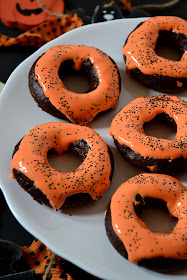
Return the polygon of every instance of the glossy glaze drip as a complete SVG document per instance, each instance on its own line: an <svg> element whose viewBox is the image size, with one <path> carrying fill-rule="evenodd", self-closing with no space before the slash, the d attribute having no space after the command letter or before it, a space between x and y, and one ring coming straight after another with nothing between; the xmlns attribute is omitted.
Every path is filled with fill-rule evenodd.
<svg viewBox="0 0 187 280"><path fill-rule="evenodd" d="M181 157L187 158L187 102L175 96L157 95L151 98L147 98L141 97L136 99L123 108L114 118L112 121L111 126L109 133L112 136L121 144L127 146L136 153L138 153L144 157L147 157L159 159L168 159L172 160ZM177 125L177 132L175 138L171 140L167 139L164 139L146 135L143 128L144 123L152 120L156 115L166 113L172 118L173 118Z"/></svg>
<svg viewBox="0 0 187 280"><path fill-rule="evenodd" d="M104 53L96 48L84 46L62 45L64 46L51 47L38 61L35 68L35 75L45 94L50 100L54 107L63 113L67 118L73 122L81 124L87 124L100 112L109 109L114 109L118 102L120 90L118 70L109 57ZM86 59L90 60L96 70L99 81L98 87L94 90L85 94L80 94L69 91L64 85L59 77L58 72L61 63L67 60L74 60L74 70L79 71L83 63Z"/></svg>
<svg viewBox="0 0 187 280"><path fill-rule="evenodd" d="M187 245L186 241L187 235L187 190L178 180L170 176L157 174L139 174L121 185L113 196L110 204L112 224L113 229L124 245L128 253L128 259L132 262L137 262L143 259L155 258L160 257L182 259L187 259ZM170 234L152 232L136 214L133 206L139 203L135 198L138 193L143 198L150 197L164 200L167 204L168 209L171 215L178 218L177 224Z"/></svg>
<svg viewBox="0 0 187 280"><path fill-rule="evenodd" d="M104 141L95 131L90 128L67 123L57 123L53 122L34 127L23 139L20 144L19 149L14 155L11 164L11 170L15 169L21 172L34 182L36 188L40 189L44 195L46 195L52 207L57 210L61 208L66 198L71 195L79 193L89 193L94 200L100 199L110 184L111 163L107 145ZM84 161L74 172L63 173L57 170L50 165L47 158L47 152L53 148L60 154L67 150L71 143L75 143L79 140L85 140L90 148Z"/></svg>
<svg viewBox="0 0 187 280"><path fill-rule="evenodd" d="M162 17L153 17L145 21L144 23L131 33L126 44L123 49L123 53L126 57L126 69L129 70L137 68L143 73L149 75L158 75L167 76L175 78L187 78L187 52L184 52L182 56L180 61L175 61L163 58L159 56L155 53L155 49L160 30L172 31L178 34L182 34L187 36L187 21L183 19L176 17Z"/></svg>

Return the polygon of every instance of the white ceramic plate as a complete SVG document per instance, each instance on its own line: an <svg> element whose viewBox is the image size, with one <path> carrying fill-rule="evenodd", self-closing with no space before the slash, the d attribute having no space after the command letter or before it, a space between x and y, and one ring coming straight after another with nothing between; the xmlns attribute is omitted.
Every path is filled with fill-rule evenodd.
<svg viewBox="0 0 187 280"><path fill-rule="evenodd" d="M185 269L178 271L171 275L165 274L160 274L137 266L132 264L119 255L111 245L105 233L104 222L104 212L109 201L112 195L121 183L133 176L139 173L139 171L126 162L118 153L113 144L112 138L108 134L108 129L112 119L119 110L131 101L137 97L142 96L148 97L159 93L148 89L140 85L126 74L122 54L122 47L128 35L142 19L125 19L82 27L67 33L44 46L18 66L10 77L0 97L0 128L1 132L0 143L0 184L8 204L15 217L22 225L27 230L49 247L54 252L100 278L109 280L134 279L147 279L151 280L158 279L178 279L182 280L186 279L187 273ZM120 101L115 111L109 112L93 121L91 125L105 140L112 150L115 158L115 171L112 183L102 200L86 207L81 207L61 213L41 205L36 202L25 192L18 186L17 182L10 177L10 167L11 157L15 144L33 127L39 124L59 120L42 111L37 105L30 94L28 86L28 74L32 64L42 53L52 46L61 44L82 44L97 47L111 56L117 64L121 72L122 86ZM177 177L185 184L187 184L187 177L183 174ZM187 92L182 92L179 96L187 100Z"/></svg>

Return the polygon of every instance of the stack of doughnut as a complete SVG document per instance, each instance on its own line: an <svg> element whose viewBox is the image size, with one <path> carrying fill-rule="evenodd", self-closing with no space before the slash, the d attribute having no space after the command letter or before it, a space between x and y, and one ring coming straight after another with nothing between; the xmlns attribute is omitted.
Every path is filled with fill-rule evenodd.
<svg viewBox="0 0 187 280"><path fill-rule="evenodd" d="M75 206L91 200L99 200L109 186L112 179L113 169L113 158L112 153L102 138L93 130L85 126L75 125L78 124L85 125L92 121L97 114L110 109L114 110L119 100L120 88L120 78L119 71L115 62L106 54L100 50L93 47L76 45L62 45L51 48L34 63L29 74L29 87L31 93L41 109L60 119L67 119L76 124L62 123L56 122L40 125L33 128L25 135L15 147L11 164L12 176L17 180L21 187L27 191L35 200L42 204L46 204L57 210L62 208ZM61 155L68 150L72 151L80 156L82 160L82 164L77 168L75 172L62 173L51 166L48 161L47 155L51 149L55 149L58 155ZM68 90L64 85L60 77L68 69L74 69L74 71L81 71L89 77L91 86L87 93L83 93L79 94Z"/></svg>
<svg viewBox="0 0 187 280"><path fill-rule="evenodd" d="M113 119L109 133L112 137L118 150L126 160L139 169L151 173L143 173L130 179L119 187L112 197L105 214L105 222L106 232L110 242L123 257L134 263L158 270L170 269L187 261L187 190L178 180L165 174L172 174L183 170L187 165L187 102L175 96L169 95L156 95L149 98L141 97L134 100L122 109ZM126 40L123 50L127 73L147 87L166 93L173 93L185 89L187 85L187 21L176 17L153 17L139 24ZM151 231L140 217L141 213L145 208L154 206L162 207L166 206L171 216L177 218L177 223L172 232L168 234ZM176 129L176 137L171 140L145 135L144 124L154 119L165 121ZM177 47L181 54L181 61L174 61L158 56L155 51L159 44L163 44L170 40Z"/></svg>
<svg viewBox="0 0 187 280"><path fill-rule="evenodd" d="M41 109L50 114L60 119L66 119L74 123L60 122L53 122L39 125L31 129L19 142L15 147L12 158L11 167L12 175L24 189L37 201L42 204L47 204L56 210L81 204L87 201L101 199L111 182L113 171L113 156L105 141L92 129L86 126L100 113L110 109L114 110L118 103L120 91L120 75L116 63L108 55L93 47L69 45L63 45L51 48L34 62L29 74L29 86L31 94ZM173 174L187 165L187 102L178 97L170 95L156 95L149 98L141 97L134 100L121 110L112 121L109 133L113 138L117 148L125 159L142 171L150 172L140 174L130 179L119 187L111 199L105 214L105 225L108 238L117 251L128 260L137 264L159 269L171 267L187 259L187 190L178 180L166 174ZM187 25L186 21L176 17L153 17L138 25L127 39L123 51L127 72L146 86L165 93L174 93L187 87ZM177 224L170 234L152 232L139 217L144 207L150 207L156 203L161 206L166 205L170 214L178 220ZM48 161L48 152L54 148L59 156L65 151L69 150L79 155L83 163L73 172L63 173L52 167ZM156 117L165 120L177 129L176 137L171 140L154 137L145 134L143 125ZM61 79L64 73L70 70L81 71L88 76L91 85L88 92L79 94L71 91L66 88ZM163 38L170 39L181 53L181 61L168 60L157 55L155 51Z"/></svg>

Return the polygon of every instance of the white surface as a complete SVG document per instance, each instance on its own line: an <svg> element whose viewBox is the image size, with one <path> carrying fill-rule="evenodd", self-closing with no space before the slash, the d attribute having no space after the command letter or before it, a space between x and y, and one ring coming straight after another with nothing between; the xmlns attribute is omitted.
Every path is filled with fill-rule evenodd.
<svg viewBox="0 0 187 280"><path fill-rule="evenodd" d="M16 219L31 233L45 244L58 255L72 262L91 273L103 279L111 280L158 279L178 279L182 280L186 279L187 274L187 270L180 270L171 275L165 274L160 274L137 266L132 264L119 255L111 245L105 233L104 222L104 212L109 201L112 195L121 183L133 176L139 173L139 171L126 162L118 153L113 144L112 138L108 134L108 129L112 119L118 111L128 103L137 97L142 96L149 97L154 94L159 94L139 84L125 73L125 67L122 55L122 49L124 42L128 35L142 19L128 19L90 25L73 30L45 45L21 64L13 73L9 79L0 97L0 127L1 131L0 160L0 184L8 204ZM120 101L115 111L109 112L92 122L91 127L97 131L105 140L112 150L115 158L115 170L113 180L111 185L101 201L92 204L86 207L80 207L74 210L70 210L63 213L54 211L48 207L40 205L18 186L17 182L10 177L10 165L11 157L15 144L33 127L39 124L59 120L42 111L37 105L29 93L28 84L28 73L33 62L44 52L53 45L57 45L61 44L81 44L93 46L98 48L110 55L116 62L120 70L122 81L122 88L120 97ZM177 177L187 186L187 179L186 175L182 174ZM187 92L182 92L179 96L187 101ZM68 215L70 212L72 216Z"/></svg>
<svg viewBox="0 0 187 280"><path fill-rule="evenodd" d="M0 92L1 92L4 86L4 83L0 82Z"/></svg>

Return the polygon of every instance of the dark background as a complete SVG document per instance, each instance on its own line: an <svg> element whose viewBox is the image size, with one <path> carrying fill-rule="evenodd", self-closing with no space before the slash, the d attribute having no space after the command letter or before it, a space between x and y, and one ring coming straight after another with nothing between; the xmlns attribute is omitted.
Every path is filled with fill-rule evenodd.
<svg viewBox="0 0 187 280"><path fill-rule="evenodd" d="M0 72L0 81L5 83L13 70L26 58L38 49L34 47L10 46L12 47L0 47L0 59L1 63ZM126 12L122 12L124 17L134 17L162 15L173 15L181 17L187 20L187 0L180 0L180 2L172 7L163 9L154 9L138 10L134 10L130 13ZM81 8L85 11L85 15L88 16L88 21L93 14L94 10L97 5L103 5L104 1L98 0L94 0L90 1L86 0L65 0L65 12L69 12L73 9ZM11 29L7 28L0 23L0 33L5 34L9 36L15 37L23 31L15 29ZM152 3L162 4L170 1L168 0L131 0L133 6L138 6L143 4Z"/></svg>
<svg viewBox="0 0 187 280"><path fill-rule="evenodd" d="M23 229L15 219L11 213L0 190L0 239L4 239L12 241L19 245L28 245L32 242L33 238L30 234ZM0 70L0 82L6 82L6 81L11 73L16 67L16 66L35 51L36 51L36 47L27 47L14 46L10 47L0 47L0 59L1 63ZM179 16L187 20L187 0L181 0L181 2L170 8L162 9L157 9L135 10L131 13L125 12L123 14L124 17L139 17L147 14L151 16L160 15L172 15ZM92 16L96 5L102 5L103 1L96 0L92 1L84 0L65 0L65 6L66 8L65 12L68 12L75 8L83 8L88 18ZM5 34L9 36L15 37L23 31L7 28L0 23L0 33ZM133 6L142 4L142 2L147 3L163 3L168 2L163 0L151 1L146 0L144 1L136 0L132 0ZM90 279L88 275L86 279Z"/></svg>

